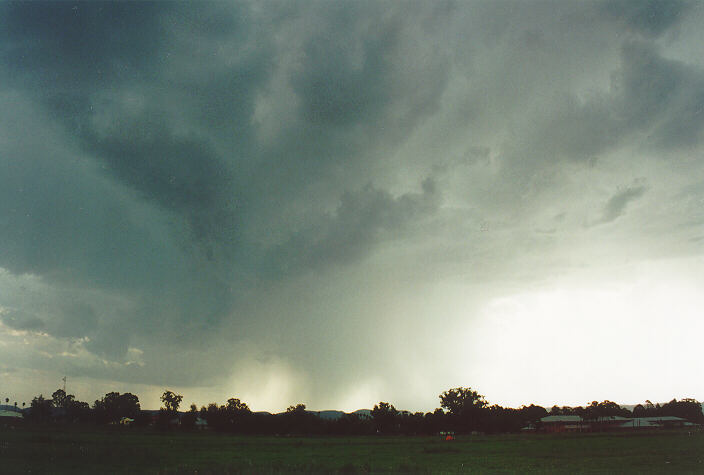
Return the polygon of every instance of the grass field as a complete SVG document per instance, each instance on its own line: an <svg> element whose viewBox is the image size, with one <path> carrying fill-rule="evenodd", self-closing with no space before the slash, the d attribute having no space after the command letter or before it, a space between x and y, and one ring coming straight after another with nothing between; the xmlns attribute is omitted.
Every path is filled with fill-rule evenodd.
<svg viewBox="0 0 704 475"><path fill-rule="evenodd" d="M283 473L366 473L529 473L704 473L704 433L668 432L641 434L510 435L462 437L450 442L428 437L245 437L214 434L160 433L135 429L113 430L37 429L0 429L0 473Z"/></svg>

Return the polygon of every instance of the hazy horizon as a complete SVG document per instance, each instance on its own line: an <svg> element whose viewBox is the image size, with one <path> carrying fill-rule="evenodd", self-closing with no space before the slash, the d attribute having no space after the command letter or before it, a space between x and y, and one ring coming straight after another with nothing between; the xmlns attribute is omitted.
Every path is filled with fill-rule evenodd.
<svg viewBox="0 0 704 475"><path fill-rule="evenodd" d="M183 406L239 398L256 411L277 412L299 402L314 410L357 410L385 400L402 409L427 412L439 406L438 394L453 387L472 387L494 404L577 405L608 399L622 404L704 397L701 339L704 319L704 3L682 1L469 1L341 2L3 2L0 6L0 387L0 396L29 403L39 393L49 396L68 377L67 391L90 403L110 391L137 393L144 408L157 408L165 388L184 395Z"/></svg>

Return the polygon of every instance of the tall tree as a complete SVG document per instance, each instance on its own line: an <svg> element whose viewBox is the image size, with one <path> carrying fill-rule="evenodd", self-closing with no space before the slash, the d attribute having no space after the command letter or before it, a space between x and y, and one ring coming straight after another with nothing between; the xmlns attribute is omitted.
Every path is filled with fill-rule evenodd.
<svg viewBox="0 0 704 475"><path fill-rule="evenodd" d="M195 426L196 421L198 417L197 407L195 403L190 404L190 410L186 413L185 413L181 419L181 424L182 428L192 430Z"/></svg>
<svg viewBox="0 0 704 475"><path fill-rule="evenodd" d="M483 396L476 391L470 388L458 387L446 391L439 395L441 403L441 407L448 411L455 425L455 429L459 431L470 432L479 429L482 417L484 414L487 403Z"/></svg>
<svg viewBox="0 0 704 475"><path fill-rule="evenodd" d="M226 405L221 408L227 430L232 431L241 432L247 430L247 423L251 414L251 412L247 404L236 398L228 398Z"/></svg>
<svg viewBox="0 0 704 475"><path fill-rule="evenodd" d="M227 411L240 414L249 413L250 411L248 405L237 398L229 398L225 407Z"/></svg>
<svg viewBox="0 0 704 475"><path fill-rule="evenodd" d="M67 394L64 390L60 388L55 391L52 395L51 403L53 407L58 408L68 409L68 408L74 400L75 396L71 394Z"/></svg>
<svg viewBox="0 0 704 475"><path fill-rule="evenodd" d="M374 422L377 432L380 433L386 434L395 432L396 426L396 420L398 416L398 412L394 406L387 402L380 402L371 410L371 416Z"/></svg>
<svg viewBox="0 0 704 475"><path fill-rule="evenodd" d="M48 422L51 416L51 400L45 399L41 393L40 395L32 399L30 407L31 409L29 414L31 419L37 422L41 422L43 423Z"/></svg>
<svg viewBox="0 0 704 475"><path fill-rule="evenodd" d="M287 414L305 414L306 412L306 405L304 404L298 404L290 406L289 406L286 411Z"/></svg>
<svg viewBox="0 0 704 475"><path fill-rule="evenodd" d="M694 399L689 398L685 398L681 400L674 399L668 403L664 404L661 409L662 415L674 416L683 418L693 422L701 423L704 419L701 403Z"/></svg>
<svg viewBox="0 0 704 475"><path fill-rule="evenodd" d="M183 398L183 396L175 393L167 389L161 396L161 400L164 404L164 408L168 413L172 414L176 414Z"/></svg>
<svg viewBox="0 0 704 475"><path fill-rule="evenodd" d="M93 407L95 412L96 420L103 423L119 421L123 417L136 418L140 412L140 406L138 397L136 395L129 393L120 394L119 392L109 392L102 399L96 400Z"/></svg>

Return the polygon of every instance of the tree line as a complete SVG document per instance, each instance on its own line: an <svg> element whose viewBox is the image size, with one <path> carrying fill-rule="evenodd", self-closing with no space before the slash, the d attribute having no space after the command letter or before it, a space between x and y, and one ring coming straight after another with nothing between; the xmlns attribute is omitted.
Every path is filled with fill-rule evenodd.
<svg viewBox="0 0 704 475"><path fill-rule="evenodd" d="M119 424L128 421L130 425L151 426L164 430L194 430L203 426L219 432L243 434L314 435L364 435L377 434L400 435L431 435L443 431L459 433L497 433L516 432L527 426L540 428L541 418L550 415L577 415L588 421L613 416L631 417L674 416L698 423L704 423L701 404L693 399L676 399L664 404L653 404L649 401L638 405L631 411L612 401L593 402L583 407L553 406L550 410L533 404L514 409L487 403L485 397L471 388L457 387L439 394L440 406L431 413L399 411L391 403L382 401L375 405L368 415L356 413L343 415L334 419L321 418L316 412L307 411L304 404L291 405L283 414L254 413L246 403L237 398L229 398L225 404L211 403L200 408L192 403L188 411L178 412L184 397L168 390L161 395L163 406L157 411L145 411L141 409L138 397L130 393L110 392L90 405L58 388L49 400L41 395L34 398L26 415L27 422L41 424Z"/></svg>

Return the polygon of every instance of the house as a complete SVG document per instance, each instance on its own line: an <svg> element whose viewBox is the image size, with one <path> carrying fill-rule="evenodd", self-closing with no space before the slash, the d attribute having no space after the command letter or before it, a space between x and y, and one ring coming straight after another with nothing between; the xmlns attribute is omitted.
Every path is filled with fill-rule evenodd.
<svg viewBox="0 0 704 475"><path fill-rule="evenodd" d="M589 425L591 431L603 431L618 430L622 428L622 425L626 423L632 419L620 416L603 416L598 418L595 420L591 420Z"/></svg>
<svg viewBox="0 0 704 475"><path fill-rule="evenodd" d="M628 419L620 425L620 428L625 429L642 429L647 428L651 429L658 428L675 428L696 426L699 425L682 418L673 416L652 416L650 417L643 417Z"/></svg>
<svg viewBox="0 0 704 475"><path fill-rule="evenodd" d="M24 421L24 417L22 413L18 411L14 410L0 410L0 426L14 426L19 424Z"/></svg>
<svg viewBox="0 0 704 475"><path fill-rule="evenodd" d="M547 432L579 432L588 429L589 425L585 424L581 417L576 415L553 415L549 416L546 416L540 419L541 427L542 431Z"/></svg>
<svg viewBox="0 0 704 475"><path fill-rule="evenodd" d="M194 426L197 430L207 430L208 428L208 424L206 419L199 417L197 417L195 421Z"/></svg>
<svg viewBox="0 0 704 475"><path fill-rule="evenodd" d="M624 430L653 429L691 427L699 425L679 417L671 416L659 416L651 417L629 418L618 416L605 416L595 419L586 421L579 416L575 415L553 415L541 418L539 429L543 432L555 433L560 432L601 431ZM525 428L522 430L529 430L529 428Z"/></svg>

